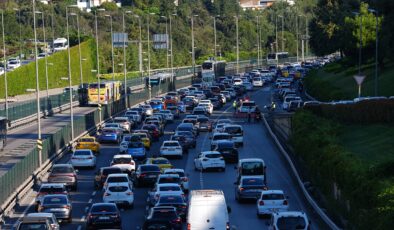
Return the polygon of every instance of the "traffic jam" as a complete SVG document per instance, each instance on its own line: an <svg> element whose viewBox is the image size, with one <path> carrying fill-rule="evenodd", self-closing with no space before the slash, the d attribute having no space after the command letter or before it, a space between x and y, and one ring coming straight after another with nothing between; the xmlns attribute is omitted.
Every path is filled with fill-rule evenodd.
<svg viewBox="0 0 394 230"><path fill-rule="evenodd" d="M85 171L94 178L90 183L96 194L102 197L101 201L90 204L82 229L126 229L122 223L127 217L122 213L127 209L133 209L138 197L144 197L146 208L138 211L144 213L144 222L139 229L186 229L190 230L221 229L233 229L229 215L233 209L227 204L223 191L216 189L191 187L189 175L184 167L175 167L175 162L181 162L183 158L192 158L193 171L201 174L214 171L218 180L224 176L230 165L236 172L233 196L238 203L255 203L256 218L261 218L266 221L268 229L311 229L311 224L304 210L293 210L285 189L271 189L267 176L270 170L263 158L245 158L242 153L244 146L248 141L244 137L245 125L259 125L264 109L273 110L269 107L261 109L251 97L256 92L265 87L280 88L282 96L288 104L285 109L292 109L301 105L290 103L290 95L296 102L301 101L292 89L284 89L290 84L288 79L296 79L298 72L271 67L267 69L258 69L242 74L220 77L212 85L198 84L159 96L130 108L121 115L114 117L102 125L96 133L84 136L79 139L67 162L54 164L48 172L47 180L39 185L34 203L34 212L26 213L15 225L15 229L62 229L75 220L71 195L80 192L80 172ZM102 149L107 147L116 148L106 166L97 168L97 161L104 156ZM209 143L207 148L198 145L201 139Z"/></svg>

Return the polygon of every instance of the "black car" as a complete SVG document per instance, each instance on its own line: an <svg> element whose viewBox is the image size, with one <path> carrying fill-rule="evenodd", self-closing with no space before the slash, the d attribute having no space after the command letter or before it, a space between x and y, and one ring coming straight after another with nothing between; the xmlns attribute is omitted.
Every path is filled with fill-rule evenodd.
<svg viewBox="0 0 394 230"><path fill-rule="evenodd" d="M102 167L95 173L94 186L95 189L99 189L102 188L105 181L108 175L113 174L119 173L123 173L121 169L118 167Z"/></svg>
<svg viewBox="0 0 394 230"><path fill-rule="evenodd" d="M135 186L150 185L154 184L156 181L158 177L161 172L159 166L152 164L145 164L143 165L139 165L136 171L133 175L133 179Z"/></svg>
<svg viewBox="0 0 394 230"><path fill-rule="evenodd" d="M198 124L198 130L201 131L205 131L212 132L212 124L208 117L204 116L201 116L197 118Z"/></svg>
<svg viewBox="0 0 394 230"><path fill-rule="evenodd" d="M209 98L209 99L211 102L213 106L214 110L217 110L223 107L221 106L223 105L221 101L216 97L212 98Z"/></svg>
<svg viewBox="0 0 394 230"><path fill-rule="evenodd" d="M196 142L196 137L194 133L190 131L178 131L174 134L176 135L183 136L186 138L186 142L187 146L190 146L190 148L195 148L196 146L197 140Z"/></svg>
<svg viewBox="0 0 394 230"><path fill-rule="evenodd" d="M100 229L102 228L121 229L121 217L120 212L117 207L116 204L112 203L96 203L91 206L91 207L87 217L86 229Z"/></svg>
<svg viewBox="0 0 394 230"><path fill-rule="evenodd" d="M196 127L195 127L193 123L182 123L180 124L179 124L176 130L177 131L187 131L191 132L196 136L200 135L199 134L199 132Z"/></svg>
<svg viewBox="0 0 394 230"><path fill-rule="evenodd" d="M217 151L221 153L226 162L238 163L239 158L239 154L234 142L230 140L219 140L215 146L213 151Z"/></svg>
<svg viewBox="0 0 394 230"><path fill-rule="evenodd" d="M181 217L177 214L176 208L171 206L162 206L160 207L154 207L150 209L147 217L146 220L149 221L157 220L162 221L169 221L173 229L180 230L182 229L182 221Z"/></svg>
<svg viewBox="0 0 394 230"><path fill-rule="evenodd" d="M173 230L172 223L171 225L170 221L164 220L146 220L143 225L142 230Z"/></svg>
<svg viewBox="0 0 394 230"><path fill-rule="evenodd" d="M171 140L176 141L178 141L181 146L182 146L182 150L186 153L188 152L189 148L191 148L192 147L190 143L191 142L188 142L186 137L182 135L176 135L178 134L171 136Z"/></svg>
<svg viewBox="0 0 394 230"><path fill-rule="evenodd" d="M170 206L175 207L178 215L184 220L186 220L187 212L187 204L183 196L179 195L161 195L155 205L155 207Z"/></svg>

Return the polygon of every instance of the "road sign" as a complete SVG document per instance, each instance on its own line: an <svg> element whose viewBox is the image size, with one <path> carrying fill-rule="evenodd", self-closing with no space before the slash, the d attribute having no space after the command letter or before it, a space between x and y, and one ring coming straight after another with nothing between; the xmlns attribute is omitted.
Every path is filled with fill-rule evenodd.
<svg viewBox="0 0 394 230"><path fill-rule="evenodd" d="M354 78L357 84L360 85L362 84L366 76L364 75L355 75Z"/></svg>
<svg viewBox="0 0 394 230"><path fill-rule="evenodd" d="M123 46L128 46L128 35L127 33L123 33L115 32L112 37L113 46L117 48L123 48Z"/></svg>

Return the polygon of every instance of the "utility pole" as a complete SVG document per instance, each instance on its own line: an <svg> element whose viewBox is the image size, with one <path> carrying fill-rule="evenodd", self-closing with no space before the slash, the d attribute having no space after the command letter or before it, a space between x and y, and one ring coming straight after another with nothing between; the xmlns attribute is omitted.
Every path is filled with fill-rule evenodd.
<svg viewBox="0 0 394 230"><path fill-rule="evenodd" d="M217 36L216 21L216 17L218 17L218 15L217 15L213 17L214 23L214 57L216 61L217 57L216 59L217 56Z"/></svg>
<svg viewBox="0 0 394 230"><path fill-rule="evenodd" d="M281 30L282 39L281 39L282 41L281 46L282 46L281 49L282 47L281 51L284 52L284 16L281 16L282 20L282 32Z"/></svg>
<svg viewBox="0 0 394 230"><path fill-rule="evenodd" d="M111 52L112 68L112 80L115 80L115 76L114 73L115 69L113 68L115 68L114 61L114 54L113 37L113 20L112 15L108 14L106 15L105 16L105 17L109 17L110 19L110 27L111 43Z"/></svg>
<svg viewBox="0 0 394 230"><path fill-rule="evenodd" d="M71 129L71 140L74 140L74 128L73 109L73 105L72 107L73 99L73 90L72 85L71 66L71 61L70 46L69 44L67 48L68 56L68 73L69 89L70 111ZM69 20L68 7L66 7L66 27L67 39L68 43L70 41L69 34Z"/></svg>
<svg viewBox="0 0 394 230"><path fill-rule="evenodd" d="M277 26L278 28L277 24L277 21L278 15L275 15L275 51L277 54L278 50L278 33Z"/></svg>
<svg viewBox="0 0 394 230"><path fill-rule="evenodd" d="M148 22L147 26L148 38L147 40L148 44L148 80L149 96L149 100L153 99L152 98L152 94L151 79L151 74L150 57L150 15L154 15L154 13L149 13L148 16Z"/></svg>
<svg viewBox="0 0 394 230"><path fill-rule="evenodd" d="M193 74L193 78L197 77L196 76L195 67L195 46L194 42L195 44L194 37L194 17L196 17L199 15L192 15L191 18L191 31L192 53L192 62Z"/></svg>
<svg viewBox="0 0 394 230"><path fill-rule="evenodd" d="M259 26L259 16L256 16L256 26L257 42L257 58L258 68L260 65L260 41Z"/></svg>
<svg viewBox="0 0 394 230"><path fill-rule="evenodd" d="M2 9L1 13L2 25L2 31L3 49L3 53L4 69L4 73L5 91L5 109L6 115L7 121L9 117L8 110L8 91L7 66L6 53L5 36L4 19L4 12ZM6 125L6 129L8 129L8 125Z"/></svg>
<svg viewBox="0 0 394 230"><path fill-rule="evenodd" d="M124 86L125 104L125 109L128 109L128 98L127 77L127 68L126 63L127 65L126 58L126 37L129 37L127 36L126 35L125 16L126 13L131 13L131 11L123 11L122 18L122 22L123 36L123 63L124 81Z"/></svg>
<svg viewBox="0 0 394 230"><path fill-rule="evenodd" d="M238 23L239 17L237 16L235 16L236 20L236 57L237 55L236 60L237 62L236 73L239 74L239 27Z"/></svg>
<svg viewBox="0 0 394 230"><path fill-rule="evenodd" d="M299 62L299 33L298 18L298 13L296 16L296 48L297 62Z"/></svg>

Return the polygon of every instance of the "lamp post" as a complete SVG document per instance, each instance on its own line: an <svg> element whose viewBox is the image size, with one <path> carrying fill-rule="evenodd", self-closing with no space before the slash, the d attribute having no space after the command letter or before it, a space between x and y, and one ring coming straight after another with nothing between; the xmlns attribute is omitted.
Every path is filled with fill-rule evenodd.
<svg viewBox="0 0 394 230"><path fill-rule="evenodd" d="M236 61L237 65L236 69L236 73L239 74L239 24L238 26L239 22L239 16L234 16L236 20Z"/></svg>
<svg viewBox="0 0 394 230"><path fill-rule="evenodd" d="M49 88L48 71L47 54L45 50L45 55L44 59L45 63L45 71L46 87L46 95L48 101L49 95ZM41 14L42 18L42 25L43 33L44 45L46 41L45 24L44 13L41 11L37 11L34 13L39 14Z"/></svg>
<svg viewBox="0 0 394 230"><path fill-rule="evenodd" d="M81 48L80 33L80 27L79 18L79 14L75 13L71 13L68 15L72 16L76 16L77 26L78 45L79 60L80 70L80 84L83 84L83 77L82 60Z"/></svg>
<svg viewBox="0 0 394 230"><path fill-rule="evenodd" d="M259 68L260 65L260 41L259 26L259 16L256 16L256 26L257 42L257 64Z"/></svg>
<svg viewBox="0 0 394 230"><path fill-rule="evenodd" d="M298 15L296 15L296 48L297 62L299 62L299 32L298 19Z"/></svg>
<svg viewBox="0 0 394 230"><path fill-rule="evenodd" d="M2 31L3 49L3 53L4 69L4 73L5 91L5 108L6 116L7 120L9 118L8 111L8 89L7 72L7 66L6 53L5 36L4 19L4 12L2 9L1 13ZM8 127L7 125L6 127Z"/></svg>
<svg viewBox="0 0 394 230"><path fill-rule="evenodd" d="M284 17L282 15L278 15L279 18L281 18L281 22L282 26L281 24L282 29L280 30L282 30L281 33L281 51L284 52Z"/></svg>
<svg viewBox="0 0 394 230"><path fill-rule="evenodd" d="M147 28L148 35L147 33L148 37L147 41L148 43L148 82L149 96L149 100L151 100L152 96L151 78L151 70L150 61L151 63L150 56L150 24L150 15L155 15L155 13L149 13L148 16L148 25L147 23L148 30Z"/></svg>
<svg viewBox="0 0 394 230"><path fill-rule="evenodd" d="M20 52L19 56L21 60L22 58L23 49L22 46L22 24L20 20L19 25L19 40ZM21 13L19 8L13 8L13 10L18 12L18 19L21 20Z"/></svg>
<svg viewBox="0 0 394 230"><path fill-rule="evenodd" d="M166 67L168 71L169 65L169 54L168 56L169 50L169 43L167 39L166 44ZM160 17L165 19L166 22L165 27L165 33L167 37L168 38L169 38L168 31L168 18L165 16L160 16Z"/></svg>
<svg viewBox="0 0 394 230"><path fill-rule="evenodd" d="M359 16L360 20L360 25L359 23L360 29L359 36L360 34L359 40L360 38L359 45L359 57L358 69L358 73L359 77L361 74L361 70L362 54L362 47L363 43L362 38L362 17L360 13L358 12L352 12L354 15Z"/></svg>
<svg viewBox="0 0 394 230"><path fill-rule="evenodd" d="M41 142L41 137L42 139L41 132L41 126L40 107L40 96L38 67L38 58L37 35L36 27L35 6L35 0L32 0L33 22L34 35L34 39L35 59L35 65L36 85L36 100L37 114L36 112L37 120L37 143ZM38 162L40 167L42 164L42 153L40 148L38 146Z"/></svg>
<svg viewBox="0 0 394 230"><path fill-rule="evenodd" d="M278 32L277 28L278 26L276 25L278 24L277 20L278 22L277 18L278 20L278 15L275 15L275 50L277 54L278 50Z"/></svg>
<svg viewBox="0 0 394 230"><path fill-rule="evenodd" d="M69 44L67 48L68 56L68 73L69 91L70 108L70 112L71 130L71 140L74 140L74 127L73 108L72 104L73 102L73 90L72 85L71 66L71 59L70 50L70 46ZM68 10L69 6L67 6L66 9L66 26L67 40L70 41L69 34L69 15Z"/></svg>
<svg viewBox="0 0 394 230"><path fill-rule="evenodd" d="M194 17L198 17L198 15L193 15L192 13L191 20L191 33L192 51L191 49L192 53L192 62L193 74L193 78L197 77L196 76L195 71L195 49L194 32Z"/></svg>
<svg viewBox="0 0 394 230"><path fill-rule="evenodd" d="M378 36L379 24L378 11L373 9L369 9L369 12L373 13L375 16L376 21L375 30L376 30L375 33L376 38L375 43L375 80L375 96L378 96L378 53L379 43Z"/></svg>
<svg viewBox="0 0 394 230"><path fill-rule="evenodd" d="M113 37L113 20L112 15L108 14L106 14L105 17L108 17L110 20L110 28L111 44L111 52L112 68L112 80L115 80L114 69L115 68L114 63L114 54Z"/></svg>
<svg viewBox="0 0 394 230"><path fill-rule="evenodd" d="M122 27L124 36L123 39L123 62L124 80L124 88L125 102L125 106L126 110L128 107L128 103L127 86L127 74L126 57L126 37L128 37L124 35L126 35L125 16L125 14L129 14L132 12L130 11L123 11L122 16Z"/></svg>
<svg viewBox="0 0 394 230"><path fill-rule="evenodd" d="M214 23L214 57L216 61L217 51L217 33L216 22L216 18L221 16L219 15L217 15L213 17Z"/></svg>
<svg viewBox="0 0 394 230"><path fill-rule="evenodd" d="M134 15L134 17L138 19L139 27L139 42L138 40L139 48L139 59L138 57L139 62L139 66L140 78L142 82L143 74L143 66L142 49L142 32L141 17L137 15Z"/></svg>
<svg viewBox="0 0 394 230"><path fill-rule="evenodd" d="M99 53L99 49L98 30L98 20L97 22L98 15L97 15L99 11L105 11L105 9L101 8L100 8L96 10L94 15L95 19L95 27L96 45L96 55L97 69L93 72L97 72L96 73L98 84L98 91L97 96L99 111L99 123L103 122L102 121L102 117L101 104L100 98L101 94L100 89L100 76L99 78L100 70Z"/></svg>
<svg viewBox="0 0 394 230"><path fill-rule="evenodd" d="M170 32L170 44L171 66L171 91L175 91L176 89L174 75L174 69L173 48L173 44L172 27L172 19L171 15L169 16L170 28L169 26ZM177 16L177 14L172 14L173 16Z"/></svg>

